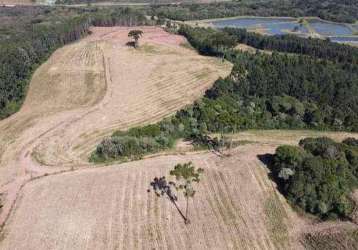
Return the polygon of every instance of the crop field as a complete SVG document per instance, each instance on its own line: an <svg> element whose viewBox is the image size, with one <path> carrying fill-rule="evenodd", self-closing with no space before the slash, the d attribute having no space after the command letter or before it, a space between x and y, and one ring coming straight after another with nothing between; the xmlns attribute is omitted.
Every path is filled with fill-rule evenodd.
<svg viewBox="0 0 358 250"><path fill-rule="evenodd" d="M225 157L212 152L190 151L171 152L166 155L150 156L142 160L108 166L94 166L88 163L88 156L98 142L116 130L155 122L168 116L199 98L220 77L226 77L230 72L233 65L220 59L201 56L188 47L184 38L153 27L113 27L109 28L93 28L91 36L57 50L34 74L23 106L19 112L0 122L0 152L1 156L0 173L0 193L3 206L0 215L0 222L2 226L0 249L72 249L298 249L335 244L327 241L322 242L322 235L331 235L335 231L340 245L355 246L351 242L356 238L357 226L352 222L320 223L295 211L278 191L275 184L269 177L269 172L259 156L274 152L277 146L283 144L295 144L300 138L308 136L328 136L338 141L349 136L358 138L358 134L299 131L247 131L233 135L235 139L247 142L231 150ZM175 206L166 197L157 197L150 189L150 182L156 177L166 175L175 164L190 161L205 170L202 181L198 185L198 191L194 199L189 201L191 224L186 225ZM130 29L142 29L144 33L137 50L126 45L129 40L127 35ZM182 211L185 207L184 198L179 197L178 206Z"/></svg>

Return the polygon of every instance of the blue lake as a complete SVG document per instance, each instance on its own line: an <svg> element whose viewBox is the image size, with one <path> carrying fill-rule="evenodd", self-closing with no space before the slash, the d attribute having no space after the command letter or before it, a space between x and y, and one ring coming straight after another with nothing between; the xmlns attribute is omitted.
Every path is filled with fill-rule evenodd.
<svg viewBox="0 0 358 250"><path fill-rule="evenodd" d="M307 28L302 25L298 24L294 18L276 18L278 19L272 18L239 18L237 19L232 19L213 21L212 24L216 27L220 28L227 27L237 27L250 29L263 29L265 33L272 35L281 35L291 31L306 33L308 32Z"/></svg>
<svg viewBox="0 0 358 250"><path fill-rule="evenodd" d="M326 36L337 36L352 35L353 33L351 29L347 26L343 24L334 23L319 21L321 20L309 20L309 23L312 28L318 33L321 35Z"/></svg>
<svg viewBox="0 0 358 250"><path fill-rule="evenodd" d="M213 21L211 22L214 26L219 28L228 27L234 27L250 29L255 29L264 33L271 35L280 35L284 34L291 33L295 34L299 36L309 36L310 34L308 28L304 25L297 22L297 19L293 18L270 18L246 17L241 18L231 19ZM318 34L325 37L332 37L331 40L338 42L345 42L350 41L357 42L358 36L354 37L346 37L354 35L355 30L353 29L358 29L358 24L352 24L351 27L345 24L329 22L317 19L308 19L308 21L311 31L314 31Z"/></svg>

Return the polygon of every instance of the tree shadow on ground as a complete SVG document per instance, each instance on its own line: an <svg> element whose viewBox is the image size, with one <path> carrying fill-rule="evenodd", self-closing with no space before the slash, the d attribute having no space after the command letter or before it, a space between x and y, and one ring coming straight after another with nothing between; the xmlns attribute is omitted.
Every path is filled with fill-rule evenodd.
<svg viewBox="0 0 358 250"><path fill-rule="evenodd" d="M264 165L270 169L270 166L272 162L273 156L273 154L266 153L266 154L257 155L257 157Z"/></svg>
<svg viewBox="0 0 358 250"><path fill-rule="evenodd" d="M126 46L135 48L135 42L134 41L130 41L126 43Z"/></svg>
<svg viewBox="0 0 358 250"><path fill-rule="evenodd" d="M266 154L257 155L257 157L265 166L266 167L270 170L268 174L269 179L275 182L278 181L274 177L272 173L272 166L273 154L266 153Z"/></svg>
<svg viewBox="0 0 358 250"><path fill-rule="evenodd" d="M282 194L284 194L283 188L282 185L282 181L273 174L274 169L273 168L273 158L274 154L266 153L268 154L257 155L257 158L269 169L268 176L270 180L276 183L278 191Z"/></svg>
<svg viewBox="0 0 358 250"><path fill-rule="evenodd" d="M166 180L165 176L161 176L163 177L155 177L151 183L150 184L150 185L155 193L158 197L164 197L168 198L170 202L174 205L178 212L186 223L187 219L181 210L176 203L178 199L176 195L172 190L173 186L174 188L175 183ZM148 189L147 192L150 192L150 189Z"/></svg>

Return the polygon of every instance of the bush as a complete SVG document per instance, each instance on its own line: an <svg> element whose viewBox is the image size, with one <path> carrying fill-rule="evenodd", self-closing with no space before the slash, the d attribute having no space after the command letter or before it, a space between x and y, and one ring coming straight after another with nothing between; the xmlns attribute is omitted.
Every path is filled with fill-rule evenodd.
<svg viewBox="0 0 358 250"><path fill-rule="evenodd" d="M358 147L358 139L352 138L347 138L341 142L343 143L350 146L357 147Z"/></svg>
<svg viewBox="0 0 358 250"><path fill-rule="evenodd" d="M95 151L91 156L91 160L95 162L108 161L119 159L128 158L140 158L145 154L158 152L159 150L171 147L173 143L170 139L162 135L154 137L138 137L125 135L121 136L116 135L109 138L104 139L97 147Z"/></svg>

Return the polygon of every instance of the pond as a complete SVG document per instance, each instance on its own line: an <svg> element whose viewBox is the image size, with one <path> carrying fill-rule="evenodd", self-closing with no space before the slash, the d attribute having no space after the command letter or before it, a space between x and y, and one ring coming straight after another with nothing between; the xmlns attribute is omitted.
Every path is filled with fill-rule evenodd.
<svg viewBox="0 0 358 250"><path fill-rule="evenodd" d="M343 24L336 23L326 22L319 20L309 20L309 25L319 34L325 36L338 36L351 35L354 33L353 32L347 25Z"/></svg>
<svg viewBox="0 0 358 250"><path fill-rule="evenodd" d="M280 35L292 32L304 33L308 33L308 29L304 26L298 23L297 23L296 19L292 18L239 18L235 19L230 19L214 21L211 23L216 27L220 28L227 27L236 27L250 29L255 29L267 34L272 35Z"/></svg>
<svg viewBox="0 0 358 250"><path fill-rule="evenodd" d="M246 17L230 19L226 19L211 21L211 24L215 27L221 28L226 27L234 27L243 28L265 34L272 35L295 34L302 37L306 37L310 36L315 37L330 37L333 42L347 42L351 41L355 43L357 42L358 36L354 36L358 30L358 24L353 24L349 25L342 23L337 23L325 21L317 18L306 19L302 24L298 20L300 19L292 18Z"/></svg>

